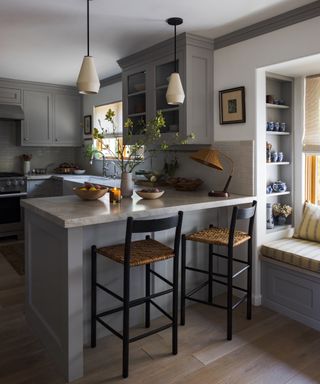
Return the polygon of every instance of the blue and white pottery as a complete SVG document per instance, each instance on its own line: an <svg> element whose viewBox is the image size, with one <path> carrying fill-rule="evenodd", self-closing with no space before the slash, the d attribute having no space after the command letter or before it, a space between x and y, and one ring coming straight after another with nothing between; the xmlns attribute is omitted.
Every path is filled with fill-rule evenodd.
<svg viewBox="0 0 320 384"><path fill-rule="evenodd" d="M274 125L274 131L279 131L280 125L280 123L279 122L275 122Z"/></svg>
<svg viewBox="0 0 320 384"><path fill-rule="evenodd" d="M273 192L273 188L272 185L268 185L266 188L266 193L269 194Z"/></svg>
<svg viewBox="0 0 320 384"><path fill-rule="evenodd" d="M285 192L287 189L286 183L281 181L277 181L273 183L272 187L274 192L278 193Z"/></svg>
<svg viewBox="0 0 320 384"><path fill-rule="evenodd" d="M283 152L278 152L278 157L277 161L280 162L282 162L284 158L284 156Z"/></svg>
<svg viewBox="0 0 320 384"><path fill-rule="evenodd" d="M279 131L281 132L285 132L286 130L286 123L284 122L283 121L280 125Z"/></svg>
<svg viewBox="0 0 320 384"><path fill-rule="evenodd" d="M271 161L273 162L277 162L278 160L278 153L274 151L272 152L271 153Z"/></svg>
<svg viewBox="0 0 320 384"><path fill-rule="evenodd" d="M273 131L274 129L274 122L270 121L269 124L269 131Z"/></svg>

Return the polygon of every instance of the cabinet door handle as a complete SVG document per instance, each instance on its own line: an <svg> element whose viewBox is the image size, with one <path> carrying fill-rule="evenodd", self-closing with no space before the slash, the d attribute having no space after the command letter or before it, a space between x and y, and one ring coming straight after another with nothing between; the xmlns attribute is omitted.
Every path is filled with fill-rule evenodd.
<svg viewBox="0 0 320 384"><path fill-rule="evenodd" d="M24 140L27 141L30 139L27 137L25 137Z"/></svg>
<svg viewBox="0 0 320 384"><path fill-rule="evenodd" d="M56 138L55 141L58 142L58 138Z"/></svg>

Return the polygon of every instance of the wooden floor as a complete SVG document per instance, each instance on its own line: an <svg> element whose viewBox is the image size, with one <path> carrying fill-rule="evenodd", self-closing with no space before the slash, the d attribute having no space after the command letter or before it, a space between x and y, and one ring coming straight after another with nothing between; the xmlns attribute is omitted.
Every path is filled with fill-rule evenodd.
<svg viewBox="0 0 320 384"><path fill-rule="evenodd" d="M179 328L179 354L175 356L170 355L171 332L168 330L145 339L131 345L130 358L130 377L125 380L121 378L121 345L120 340L112 336L99 341L96 349L85 348L85 377L73 383L80 384L124 383L165 384L205 384L240 383L289 384L320 383L320 333L261 307L254 309L254 316L252 321L245 320L242 309L235 311L235 329L233 341L225 341L225 311L218 310L196 305L187 311L187 325ZM23 303L24 297L24 282L0 254L0 384L61 384L65 381L59 376L40 342L34 337L25 320Z"/></svg>

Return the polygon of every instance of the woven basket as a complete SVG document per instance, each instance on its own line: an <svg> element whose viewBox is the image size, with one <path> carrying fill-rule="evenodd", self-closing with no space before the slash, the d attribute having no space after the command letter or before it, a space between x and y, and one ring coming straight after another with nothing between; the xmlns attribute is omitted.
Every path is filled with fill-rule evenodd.
<svg viewBox="0 0 320 384"><path fill-rule="evenodd" d="M172 178L168 180L168 183L173 186L176 190L181 191L195 191L203 182L202 180L197 178L198 179L178 178L180 177L176 178Z"/></svg>

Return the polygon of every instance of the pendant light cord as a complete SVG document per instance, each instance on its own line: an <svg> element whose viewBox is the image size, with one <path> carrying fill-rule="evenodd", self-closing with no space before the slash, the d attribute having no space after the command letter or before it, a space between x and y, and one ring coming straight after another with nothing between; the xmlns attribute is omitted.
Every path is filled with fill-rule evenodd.
<svg viewBox="0 0 320 384"><path fill-rule="evenodd" d="M176 50L176 25L174 25L174 53L175 69L175 73L177 73L177 65Z"/></svg>
<svg viewBox="0 0 320 384"><path fill-rule="evenodd" d="M90 56L89 51L89 0L87 0L87 56Z"/></svg>

